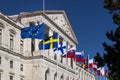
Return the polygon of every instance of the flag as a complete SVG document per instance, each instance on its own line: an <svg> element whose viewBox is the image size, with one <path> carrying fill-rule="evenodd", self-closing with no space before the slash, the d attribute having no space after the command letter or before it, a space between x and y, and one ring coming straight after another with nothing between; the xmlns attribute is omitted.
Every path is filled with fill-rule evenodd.
<svg viewBox="0 0 120 80"><path fill-rule="evenodd" d="M61 57L68 58L75 58L75 53L76 47L73 47L69 49L67 53L68 54L66 54Z"/></svg>
<svg viewBox="0 0 120 80"><path fill-rule="evenodd" d="M74 57L75 62L83 62L84 64L85 60L84 57L84 53L82 52L76 52L75 55L75 59Z"/></svg>
<svg viewBox="0 0 120 80"><path fill-rule="evenodd" d="M105 76L109 75L108 74L108 70L105 70Z"/></svg>
<svg viewBox="0 0 120 80"><path fill-rule="evenodd" d="M57 54L62 54L62 55L66 54L66 42L64 41L60 43L58 47L58 49L56 46L56 49L55 47L53 51Z"/></svg>
<svg viewBox="0 0 120 80"><path fill-rule="evenodd" d="M105 76L105 72L104 67L101 68L100 66L97 70L97 75L100 76Z"/></svg>
<svg viewBox="0 0 120 80"><path fill-rule="evenodd" d="M105 76L105 70L103 66L101 69L101 76Z"/></svg>
<svg viewBox="0 0 120 80"><path fill-rule="evenodd" d="M53 36L46 38L48 39L42 40L39 44L39 48L40 50L47 49L52 49L56 47L58 47L58 33L54 34Z"/></svg>
<svg viewBox="0 0 120 80"><path fill-rule="evenodd" d="M97 71L97 63L95 62L94 61L92 67L94 71Z"/></svg>
<svg viewBox="0 0 120 80"><path fill-rule="evenodd" d="M84 67L86 69L87 62L85 58L84 61L82 63L82 67Z"/></svg>
<svg viewBox="0 0 120 80"><path fill-rule="evenodd" d="M93 68L93 59L89 59L91 60L88 60L88 68Z"/></svg>
<svg viewBox="0 0 120 80"><path fill-rule="evenodd" d="M101 73L101 68L100 66L97 70L97 75L99 76L103 75Z"/></svg>
<svg viewBox="0 0 120 80"><path fill-rule="evenodd" d="M44 23L42 23L42 24L34 26L26 27L21 29L21 38L25 39L26 38L39 39L44 39Z"/></svg>

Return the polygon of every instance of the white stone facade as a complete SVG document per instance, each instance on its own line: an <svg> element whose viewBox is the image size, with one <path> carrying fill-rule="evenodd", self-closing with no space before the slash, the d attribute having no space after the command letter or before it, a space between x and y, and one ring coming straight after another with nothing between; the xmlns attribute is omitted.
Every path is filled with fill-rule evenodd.
<svg viewBox="0 0 120 80"><path fill-rule="evenodd" d="M51 50L40 50L38 49L38 45L41 40L36 39L34 45L33 57L31 51L33 47L31 45L31 39L21 39L20 35L20 31L21 29L30 25L30 23L37 25L43 23L45 24L45 36L47 37L53 35L54 32L57 32L59 35L59 39L62 39L67 42L67 48L69 48L72 46L76 46L77 42L78 43L71 26L66 16L64 11L47 11L43 12L41 11L37 11L39 12L25 13L21 13L17 15L9 16L3 15L5 14L0 13L0 80L95 80L95 75L90 72L82 68L80 64L74 62L73 59L67 58L69 59L62 58L61 55L56 55L51 48Z"/></svg>

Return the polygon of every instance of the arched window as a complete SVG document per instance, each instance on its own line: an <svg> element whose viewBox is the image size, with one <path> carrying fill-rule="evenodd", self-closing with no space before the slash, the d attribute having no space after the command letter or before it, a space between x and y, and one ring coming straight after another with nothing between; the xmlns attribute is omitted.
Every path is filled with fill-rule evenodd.
<svg viewBox="0 0 120 80"><path fill-rule="evenodd" d="M47 69L45 73L45 80L49 80L49 69Z"/></svg>
<svg viewBox="0 0 120 80"><path fill-rule="evenodd" d="M55 73L54 78L54 80L57 80L57 73Z"/></svg>

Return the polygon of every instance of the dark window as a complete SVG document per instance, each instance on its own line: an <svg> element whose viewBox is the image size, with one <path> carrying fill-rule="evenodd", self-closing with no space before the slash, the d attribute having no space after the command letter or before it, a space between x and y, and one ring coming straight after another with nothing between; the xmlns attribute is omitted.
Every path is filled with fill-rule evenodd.
<svg viewBox="0 0 120 80"><path fill-rule="evenodd" d="M20 80L23 80L23 78L20 78Z"/></svg>
<svg viewBox="0 0 120 80"><path fill-rule="evenodd" d="M13 49L13 45L14 39L13 35L10 35L10 49Z"/></svg>
<svg viewBox="0 0 120 80"><path fill-rule="evenodd" d="M71 57L71 68L73 68L73 59Z"/></svg>
<svg viewBox="0 0 120 80"><path fill-rule="evenodd" d="M23 71L23 64L20 64L20 71Z"/></svg>
<svg viewBox="0 0 120 80"><path fill-rule="evenodd" d="M20 53L23 53L23 42L24 41L20 40Z"/></svg>
<svg viewBox="0 0 120 80"><path fill-rule="evenodd" d="M61 54L61 64L63 62L63 58Z"/></svg>
<svg viewBox="0 0 120 80"><path fill-rule="evenodd" d="M10 68L13 68L13 61L10 61Z"/></svg>
<svg viewBox="0 0 120 80"><path fill-rule="evenodd" d="M13 76L10 76L10 80L13 80Z"/></svg>
<svg viewBox="0 0 120 80"><path fill-rule="evenodd" d="M0 80L1 80L1 72L0 74Z"/></svg>
<svg viewBox="0 0 120 80"><path fill-rule="evenodd" d="M0 45L2 42L2 29L0 29Z"/></svg>
<svg viewBox="0 0 120 80"><path fill-rule="evenodd" d="M2 59L0 55L0 65L2 61L1 62Z"/></svg>
<svg viewBox="0 0 120 80"><path fill-rule="evenodd" d="M54 60L57 60L57 54L54 55Z"/></svg>

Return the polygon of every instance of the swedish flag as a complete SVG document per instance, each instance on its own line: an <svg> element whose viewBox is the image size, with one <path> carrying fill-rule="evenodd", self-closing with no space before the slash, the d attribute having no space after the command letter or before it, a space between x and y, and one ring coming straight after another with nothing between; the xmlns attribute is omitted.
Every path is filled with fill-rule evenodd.
<svg viewBox="0 0 120 80"><path fill-rule="evenodd" d="M58 47L58 33L54 34L53 36L46 38L48 39L42 40L39 44L39 48L40 50L47 49L51 49L57 47Z"/></svg>
<svg viewBox="0 0 120 80"><path fill-rule="evenodd" d="M34 26L26 27L21 29L21 38L24 38L22 39L26 38L39 39L44 39L44 23L41 24L36 26Z"/></svg>

